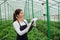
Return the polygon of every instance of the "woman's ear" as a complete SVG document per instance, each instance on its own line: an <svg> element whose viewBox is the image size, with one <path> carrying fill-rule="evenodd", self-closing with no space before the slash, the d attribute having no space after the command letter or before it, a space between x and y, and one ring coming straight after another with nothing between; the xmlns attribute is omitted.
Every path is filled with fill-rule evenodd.
<svg viewBox="0 0 60 40"><path fill-rule="evenodd" d="M18 18L18 15L15 17Z"/></svg>
<svg viewBox="0 0 60 40"><path fill-rule="evenodd" d="M17 15L16 18L18 18Z"/></svg>

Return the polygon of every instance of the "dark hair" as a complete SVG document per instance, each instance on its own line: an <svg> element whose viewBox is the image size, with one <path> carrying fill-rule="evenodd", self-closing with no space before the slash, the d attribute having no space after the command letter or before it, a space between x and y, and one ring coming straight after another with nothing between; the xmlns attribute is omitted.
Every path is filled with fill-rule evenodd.
<svg viewBox="0 0 60 40"><path fill-rule="evenodd" d="M23 9L16 9L13 15L13 22L17 20L16 16L17 18L17 14L18 16L19 14L22 10Z"/></svg>

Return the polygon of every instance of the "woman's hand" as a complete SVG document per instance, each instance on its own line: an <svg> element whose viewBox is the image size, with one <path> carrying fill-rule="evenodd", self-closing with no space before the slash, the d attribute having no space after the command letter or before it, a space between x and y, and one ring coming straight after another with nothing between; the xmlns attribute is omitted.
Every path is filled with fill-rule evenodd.
<svg viewBox="0 0 60 40"><path fill-rule="evenodd" d="M36 26L36 22L38 19L39 18L35 18L31 20L33 26Z"/></svg>

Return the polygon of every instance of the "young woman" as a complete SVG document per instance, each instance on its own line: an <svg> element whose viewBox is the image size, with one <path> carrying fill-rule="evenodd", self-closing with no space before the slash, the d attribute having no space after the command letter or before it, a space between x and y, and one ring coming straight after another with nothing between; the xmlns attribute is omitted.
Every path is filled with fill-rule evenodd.
<svg viewBox="0 0 60 40"><path fill-rule="evenodd" d="M16 9L14 14L13 15L13 22L14 20L13 25L16 31L17 35L17 40L28 40L27 33L32 29L34 22L35 21L33 21L28 24L28 23L26 19L24 19L24 15L22 10L20 9Z"/></svg>

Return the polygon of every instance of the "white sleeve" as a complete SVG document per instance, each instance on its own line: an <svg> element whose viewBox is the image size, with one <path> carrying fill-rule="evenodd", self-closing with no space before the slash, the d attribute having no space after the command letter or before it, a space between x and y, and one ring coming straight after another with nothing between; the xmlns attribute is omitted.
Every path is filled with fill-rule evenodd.
<svg viewBox="0 0 60 40"><path fill-rule="evenodd" d="M21 36L28 32L28 31L30 27L31 23L28 24L27 28L26 28L22 31L21 32L20 27L18 23L19 22L15 22L14 24L13 22L13 25L17 33Z"/></svg>

